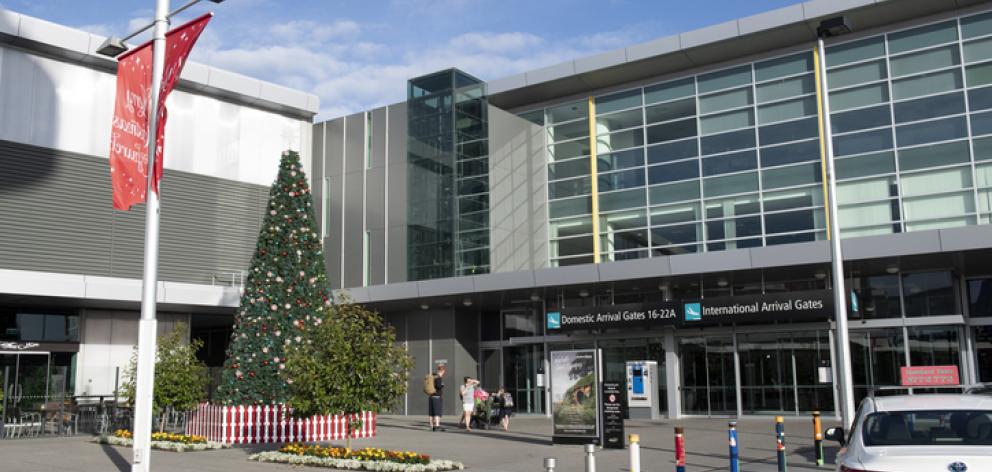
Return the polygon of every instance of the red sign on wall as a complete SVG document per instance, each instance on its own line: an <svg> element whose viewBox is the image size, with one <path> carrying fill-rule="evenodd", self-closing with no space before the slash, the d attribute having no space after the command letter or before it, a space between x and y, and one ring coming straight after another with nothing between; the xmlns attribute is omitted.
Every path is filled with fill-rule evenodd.
<svg viewBox="0 0 992 472"><path fill-rule="evenodd" d="M946 365L944 366L923 366L901 367L901 385L908 387L926 387L935 386L960 385L958 367L954 365Z"/></svg>

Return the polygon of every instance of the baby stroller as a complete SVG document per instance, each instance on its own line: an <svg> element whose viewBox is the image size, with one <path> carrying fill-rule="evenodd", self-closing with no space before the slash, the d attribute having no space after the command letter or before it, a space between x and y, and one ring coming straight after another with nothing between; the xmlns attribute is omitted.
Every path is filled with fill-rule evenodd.
<svg viewBox="0 0 992 472"><path fill-rule="evenodd" d="M493 425L498 424L498 419L496 419L496 410L493 406L493 396L480 389L476 389L475 406L471 419L471 428L484 430Z"/></svg>

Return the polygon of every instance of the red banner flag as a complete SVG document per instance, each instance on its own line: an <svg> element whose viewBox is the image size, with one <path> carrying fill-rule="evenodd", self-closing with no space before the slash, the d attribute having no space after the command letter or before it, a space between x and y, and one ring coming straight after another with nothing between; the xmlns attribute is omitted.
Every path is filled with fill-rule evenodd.
<svg viewBox="0 0 992 472"><path fill-rule="evenodd" d="M152 78L152 42L148 42L119 57L116 98L114 111L109 159L113 191L114 209L129 210L132 205L145 201L145 193L147 178L149 108ZM213 14L209 13L166 33L165 62L158 103L158 117L156 133L156 154L153 172L153 189L157 193L163 167L164 131L167 114L165 101L179 77L190 51Z"/></svg>

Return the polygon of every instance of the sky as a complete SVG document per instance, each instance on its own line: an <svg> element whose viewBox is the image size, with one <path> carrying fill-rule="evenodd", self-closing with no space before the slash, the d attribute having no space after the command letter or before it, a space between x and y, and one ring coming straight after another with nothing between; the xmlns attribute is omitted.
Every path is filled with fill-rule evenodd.
<svg viewBox="0 0 992 472"><path fill-rule="evenodd" d="M794 0L534 0L227 0L220 5L204 1L172 21L174 26L212 9L216 14L192 52L192 60L316 94L321 103L318 119L327 119L405 100L407 79L454 66L484 80L490 80L798 3ZM0 0L1 7L98 34L122 36L152 20L154 0ZM172 9L186 1L172 0Z"/></svg>

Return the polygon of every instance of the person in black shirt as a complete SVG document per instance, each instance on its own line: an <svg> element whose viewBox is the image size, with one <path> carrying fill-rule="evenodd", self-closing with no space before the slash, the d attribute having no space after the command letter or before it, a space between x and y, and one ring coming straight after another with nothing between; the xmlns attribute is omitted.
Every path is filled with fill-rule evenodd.
<svg viewBox="0 0 992 472"><path fill-rule="evenodd" d="M439 364L434 377L434 394L429 396L429 422L433 431L444 431L440 423L441 417L443 413L443 393L444 387L443 378L446 372L446 366L443 364Z"/></svg>

